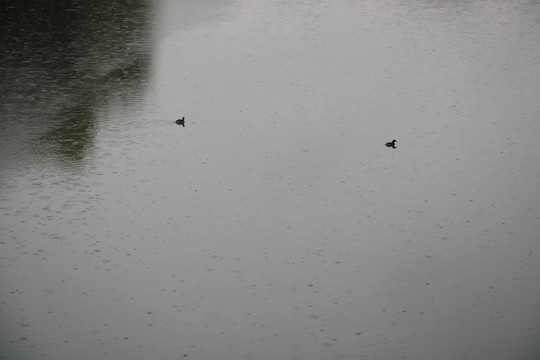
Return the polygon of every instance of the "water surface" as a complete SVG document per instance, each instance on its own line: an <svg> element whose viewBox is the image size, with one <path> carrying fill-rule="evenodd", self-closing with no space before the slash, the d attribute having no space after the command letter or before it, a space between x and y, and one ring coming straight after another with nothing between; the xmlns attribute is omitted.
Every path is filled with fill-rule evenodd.
<svg viewBox="0 0 540 360"><path fill-rule="evenodd" d="M0 140L1 359L391 359L535 359L539 357L540 242L540 156L534 141L540 130L540 6L532 1L225 1L126 1L54 8L37 2L7 6L2 13ZM175 118L186 116L186 127L174 125ZM396 138L397 149L385 148L384 143Z"/></svg>

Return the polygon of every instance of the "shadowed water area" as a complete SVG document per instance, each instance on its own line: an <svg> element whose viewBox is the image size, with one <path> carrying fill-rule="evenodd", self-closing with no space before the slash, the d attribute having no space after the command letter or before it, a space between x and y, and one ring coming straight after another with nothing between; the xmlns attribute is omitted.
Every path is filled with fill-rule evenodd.
<svg viewBox="0 0 540 360"><path fill-rule="evenodd" d="M540 153L535 142L540 130L540 3L533 1L404 1L163 0L71 1L51 3L41 1L3 2L0 13L0 359L264 359L326 360L331 359L539 359L540 353ZM185 116L184 126L174 123Z"/></svg>

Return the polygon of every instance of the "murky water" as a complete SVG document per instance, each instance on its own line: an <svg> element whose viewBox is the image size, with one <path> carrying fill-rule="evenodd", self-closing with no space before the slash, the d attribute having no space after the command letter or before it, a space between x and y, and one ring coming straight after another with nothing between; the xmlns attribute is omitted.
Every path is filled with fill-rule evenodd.
<svg viewBox="0 0 540 360"><path fill-rule="evenodd" d="M150 2L125 0L113 3L102 1L58 7L32 1L2 6L1 16L0 199L0 359L458 359L540 359L540 153L535 144L540 128L540 3L533 1L331 1L195 0ZM383 146L395 137L397 149ZM185 128L173 123L185 115Z"/></svg>

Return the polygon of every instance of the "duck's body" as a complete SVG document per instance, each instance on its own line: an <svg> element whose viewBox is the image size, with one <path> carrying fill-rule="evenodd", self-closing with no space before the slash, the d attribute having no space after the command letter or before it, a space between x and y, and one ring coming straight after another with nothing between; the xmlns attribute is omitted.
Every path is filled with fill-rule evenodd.
<svg viewBox="0 0 540 360"><path fill-rule="evenodd" d="M176 124L181 125L184 127L185 127L184 117L183 117L180 119L176 120Z"/></svg>
<svg viewBox="0 0 540 360"><path fill-rule="evenodd" d="M395 146L396 140L394 139L393 141L389 142L388 141L385 145L388 147L395 148L393 149L397 148Z"/></svg>

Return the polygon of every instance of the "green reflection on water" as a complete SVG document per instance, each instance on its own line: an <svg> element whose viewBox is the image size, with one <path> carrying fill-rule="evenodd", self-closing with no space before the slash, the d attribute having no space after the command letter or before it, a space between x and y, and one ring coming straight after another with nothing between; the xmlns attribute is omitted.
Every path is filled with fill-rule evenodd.
<svg viewBox="0 0 540 360"><path fill-rule="evenodd" d="M29 164L27 157L45 157L75 165L84 160L94 142L99 114L113 99L126 103L137 101L143 93L151 58L149 44L152 3L144 0L104 1L72 1L58 2L28 1L7 1L2 4L0 14L0 80L3 84L0 90L0 169L4 169L7 164Z"/></svg>

